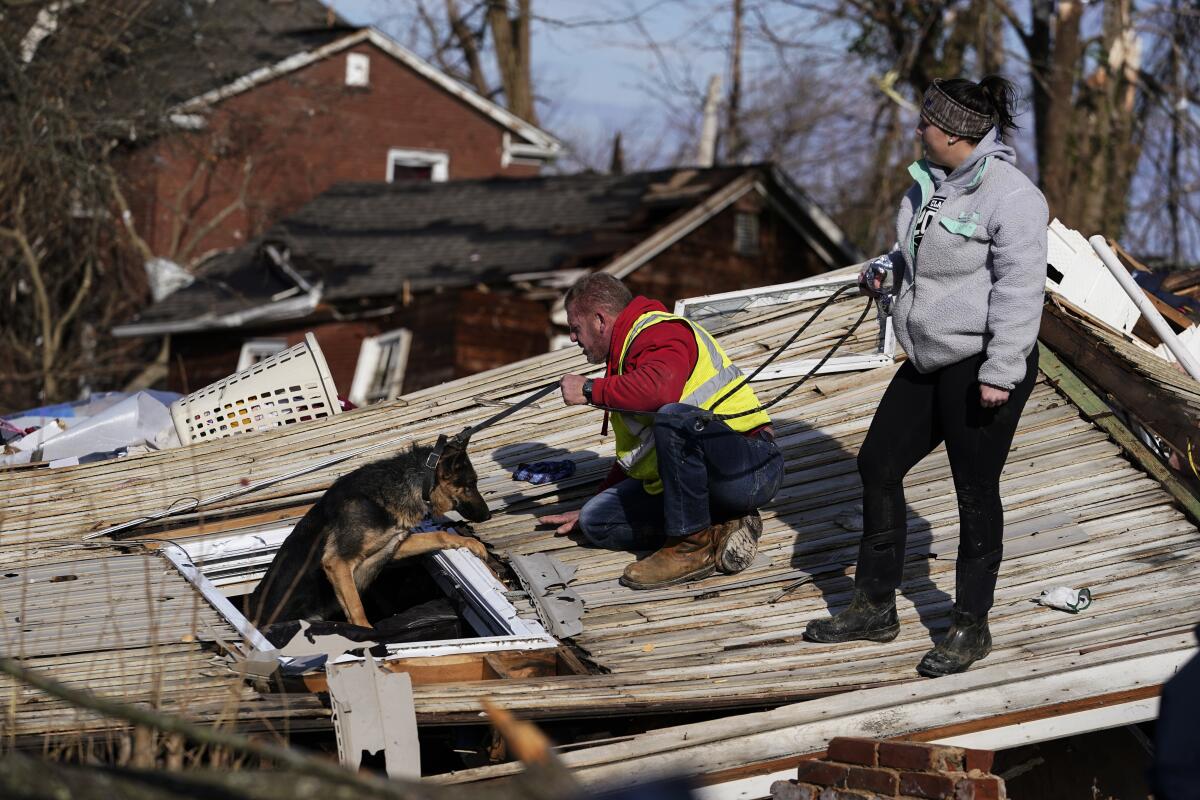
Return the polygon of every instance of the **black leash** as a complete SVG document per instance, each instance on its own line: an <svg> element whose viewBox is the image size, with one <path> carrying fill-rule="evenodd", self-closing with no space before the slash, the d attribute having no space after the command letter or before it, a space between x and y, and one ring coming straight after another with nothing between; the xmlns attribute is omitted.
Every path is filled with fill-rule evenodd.
<svg viewBox="0 0 1200 800"><path fill-rule="evenodd" d="M714 413L715 409L731 396L750 382L794 343L839 296L848 291L858 289L857 284L848 284L836 291L819 306L804 324L782 345L750 374L736 382L707 410L703 410L696 417L694 427L697 432L703 430L709 422L735 419L769 409L796 391L830 359L837 351L857 330L866 319L875 301L869 297L861 316L833 345L815 365L802 377L770 401L745 411L727 414ZM612 413L621 413L652 417L680 416L671 412L651 412L603 406L595 406L600 409Z"/></svg>
<svg viewBox="0 0 1200 800"><path fill-rule="evenodd" d="M546 396L559 387L559 380L545 385L526 398L509 406L491 417L475 425L466 427L457 434L449 438L444 434L440 434L433 449L426 458L422 489L422 499L428 503L435 480L436 468L448 446L465 449L472 435L500 421Z"/></svg>

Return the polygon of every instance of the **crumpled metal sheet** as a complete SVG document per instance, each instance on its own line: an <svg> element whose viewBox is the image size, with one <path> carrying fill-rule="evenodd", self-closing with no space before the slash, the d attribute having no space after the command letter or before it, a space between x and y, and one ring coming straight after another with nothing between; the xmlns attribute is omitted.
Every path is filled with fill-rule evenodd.
<svg viewBox="0 0 1200 800"><path fill-rule="evenodd" d="M542 622L556 638L570 638L583 632L582 617L584 603L581 597L568 586L575 576L576 569L546 554L510 555L509 561L532 600Z"/></svg>
<svg viewBox="0 0 1200 800"><path fill-rule="evenodd" d="M420 749L410 675L402 672L396 673L381 669L369 656L365 661L343 664L329 664L326 671L341 762L353 770L360 765L363 752L374 753L384 751L388 777L415 780L421 778Z"/></svg>

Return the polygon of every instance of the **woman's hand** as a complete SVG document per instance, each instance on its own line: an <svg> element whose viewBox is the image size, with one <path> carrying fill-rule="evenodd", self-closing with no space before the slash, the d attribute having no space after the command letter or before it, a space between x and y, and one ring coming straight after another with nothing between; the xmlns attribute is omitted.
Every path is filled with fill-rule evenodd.
<svg viewBox="0 0 1200 800"><path fill-rule="evenodd" d="M555 536L562 536L567 535L577 530L580 512L577 510L560 514L543 516L538 518L539 524L556 525Z"/></svg>
<svg viewBox="0 0 1200 800"><path fill-rule="evenodd" d="M869 265L859 272L858 283L861 294L874 298L878 298L881 292L883 276L877 273Z"/></svg>
<svg viewBox="0 0 1200 800"><path fill-rule="evenodd" d="M861 293L875 299L879 299L885 278L889 275L892 269L892 262L888 255L884 255L873 259L865 265L858 278L858 282Z"/></svg>
<svg viewBox="0 0 1200 800"><path fill-rule="evenodd" d="M986 408L994 408L1003 405L1008 399L1010 394L1009 390L998 388L981 382L980 387L980 401L982 406Z"/></svg>

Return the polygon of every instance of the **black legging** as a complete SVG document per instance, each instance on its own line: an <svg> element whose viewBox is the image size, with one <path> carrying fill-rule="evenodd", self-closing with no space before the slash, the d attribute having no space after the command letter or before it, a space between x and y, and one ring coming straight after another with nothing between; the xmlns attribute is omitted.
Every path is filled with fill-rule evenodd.
<svg viewBox="0 0 1200 800"><path fill-rule="evenodd" d="M983 616L990 610L1003 549L1003 512L998 483L1018 421L1037 377L1038 358L1036 345L1028 357L1026 377L1011 390L1008 401L995 409L981 407L977 374L985 356L980 354L927 374L921 374L907 361L894 376L879 405L858 456L858 468L863 483L864 533L860 546L856 585L875 600L889 597L900 586L904 560L906 529L906 506L902 482L909 470L945 440L959 505L960 535L956 575L956 604L960 610Z"/></svg>

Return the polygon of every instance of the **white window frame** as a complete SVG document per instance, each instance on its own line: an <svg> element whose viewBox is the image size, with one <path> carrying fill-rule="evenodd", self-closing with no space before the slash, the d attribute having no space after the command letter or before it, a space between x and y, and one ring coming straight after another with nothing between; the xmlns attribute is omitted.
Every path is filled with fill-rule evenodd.
<svg viewBox="0 0 1200 800"><path fill-rule="evenodd" d="M472 638L387 644L385 660L515 650L535 650L559 647L559 643L538 621L522 619L507 597L507 591L484 563L466 549L447 549L420 558L445 593L455 594L465 601L464 616L479 636ZM291 528L275 527L249 532L166 544L159 550L221 616L244 637L243 652L271 652L274 648L228 597L248 593L258 584ZM325 658L322 653L311 656L277 657L284 670L299 673L318 666ZM337 664L363 659L345 653L329 661Z"/></svg>
<svg viewBox="0 0 1200 800"><path fill-rule="evenodd" d="M391 148L388 152L385 180L393 183L393 168L397 165L404 166L431 167L431 182L444 182L448 180L450 158L448 153L444 151L402 148Z"/></svg>
<svg viewBox="0 0 1200 800"><path fill-rule="evenodd" d="M744 211L736 211L734 220L735 226L733 247L737 255L748 257L755 257L761 255L761 214ZM743 240L744 231L747 237Z"/></svg>
<svg viewBox="0 0 1200 800"><path fill-rule="evenodd" d="M241 349L235 372L240 372L269 357L289 347L285 338L262 338L260 339L253 339L245 341Z"/></svg>
<svg viewBox="0 0 1200 800"><path fill-rule="evenodd" d="M346 64L345 85L353 87L368 87L370 83L370 58L368 54L351 52L347 54Z"/></svg>
<svg viewBox="0 0 1200 800"><path fill-rule="evenodd" d="M361 345L349 398L356 406L398 397L402 390L411 346L412 335L409 329L401 328L377 336L364 339ZM380 397L372 397L370 393L374 377L386 347L395 344L399 347L399 355L392 373L387 376L387 385Z"/></svg>
<svg viewBox="0 0 1200 800"><path fill-rule="evenodd" d="M789 303L826 298L845 285L857 283L858 273L865 264L856 265L841 275L821 275L795 282L684 299L676 303L674 313L702 324L707 320L744 310L765 308ZM815 374L825 374L873 369L895 364L895 340L891 317L883 315L877 308L879 319L879 333L875 350L870 353L858 353L834 355ZM783 378L804 376L820 361L819 357L789 360L778 360L755 377L756 382Z"/></svg>

